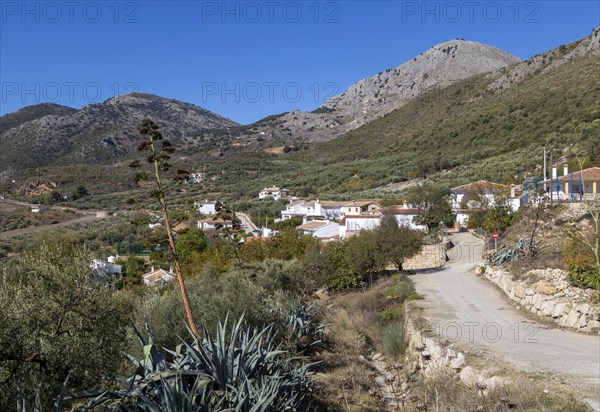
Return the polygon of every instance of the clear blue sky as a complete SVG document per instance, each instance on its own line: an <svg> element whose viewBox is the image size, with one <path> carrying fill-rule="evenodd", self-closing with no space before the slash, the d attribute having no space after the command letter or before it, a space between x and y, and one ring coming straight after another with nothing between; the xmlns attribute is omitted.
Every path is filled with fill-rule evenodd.
<svg viewBox="0 0 600 412"><path fill-rule="evenodd" d="M457 38L486 43L505 50L524 59L589 35L592 29L600 25L600 1L454 1L444 2L400 1L260 1L238 2L206 1L168 2L154 1L28 2L0 0L0 7L0 114L6 114L27 105L49 101L78 108L134 89L190 102L242 123L251 123L271 114L297 109L314 110L328 97L342 92L356 81L401 64L438 43Z"/></svg>

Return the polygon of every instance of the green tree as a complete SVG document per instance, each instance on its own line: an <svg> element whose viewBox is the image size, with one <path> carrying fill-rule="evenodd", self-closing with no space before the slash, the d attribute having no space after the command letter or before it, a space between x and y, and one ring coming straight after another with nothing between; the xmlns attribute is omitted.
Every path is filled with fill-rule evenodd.
<svg viewBox="0 0 600 412"><path fill-rule="evenodd" d="M5 395L0 397L0 410L11 410L14 406L17 378L20 382L26 397L32 395L39 383L44 393L43 399L52 399L70 370L71 374L69 385L70 390L82 390L97 385L101 377L115 374L124 358L122 352L125 348L128 320L130 309L123 296L116 295L110 287L99 282L91 276L90 262L93 256L84 248L56 243L44 243L20 260L18 267L18 279L0 282L0 391ZM34 399L26 399L31 405Z"/></svg>
<svg viewBox="0 0 600 412"><path fill-rule="evenodd" d="M176 244L178 253L182 260L189 261L194 256L206 250L207 244L204 233L196 227L190 227L180 234Z"/></svg>
<svg viewBox="0 0 600 412"><path fill-rule="evenodd" d="M56 191L51 191L43 196L42 201L42 203L47 204L53 204L58 202L62 200L62 195L60 192Z"/></svg>
<svg viewBox="0 0 600 412"><path fill-rule="evenodd" d="M452 226L452 213L449 201L449 194L448 190L427 183L416 186L410 189L407 195L407 203L418 209L419 213L415 218L415 223L419 225L423 225L427 227L428 231L431 231L439 226L441 221L447 226Z"/></svg>
<svg viewBox="0 0 600 412"><path fill-rule="evenodd" d="M88 195L88 193L87 189L84 185L80 185L76 187L72 194L73 199L79 199L83 197Z"/></svg>
<svg viewBox="0 0 600 412"><path fill-rule="evenodd" d="M512 209L507 206L497 206L492 208L485 211L485 216L482 228L487 231L496 231L503 232L507 229L511 222L512 218Z"/></svg>
<svg viewBox="0 0 600 412"><path fill-rule="evenodd" d="M334 289L338 289L356 288L364 284L365 278L365 273L357 272L348 259L346 253L348 249L347 241L335 241L327 244L320 256L319 262L322 271L324 271L328 280L328 285Z"/></svg>
<svg viewBox="0 0 600 412"><path fill-rule="evenodd" d="M354 272L366 275L368 275L371 282L374 274L384 269L387 262L378 246L378 240L377 233L372 231L361 231L359 234L352 236L347 240L346 251L346 258Z"/></svg>
<svg viewBox="0 0 600 412"><path fill-rule="evenodd" d="M380 226L376 229L375 234L377 241L378 251L385 257L386 261L393 264L397 270L402 271L404 261L420 252L422 245L422 235L416 231L412 230L408 227L399 225L394 215L385 213L381 220Z"/></svg>

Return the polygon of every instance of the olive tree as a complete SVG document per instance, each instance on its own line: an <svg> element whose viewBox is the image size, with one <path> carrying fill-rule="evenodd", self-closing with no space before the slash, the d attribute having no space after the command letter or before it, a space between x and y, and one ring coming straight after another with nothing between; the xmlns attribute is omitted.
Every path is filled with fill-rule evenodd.
<svg viewBox="0 0 600 412"><path fill-rule="evenodd" d="M0 401L0 410L11 410L14 406L17 382L19 382L25 396L31 398L39 384L44 394L43 399L49 399L56 394L67 374L71 372L69 387L73 389L83 389L96 385L103 376L115 374L121 364L128 325L129 306L123 296L117 296L108 284L92 276L90 265L93 256L89 251L81 247L56 243L44 243L22 258L18 264L17 275L0 282L0 392L6 395Z"/></svg>

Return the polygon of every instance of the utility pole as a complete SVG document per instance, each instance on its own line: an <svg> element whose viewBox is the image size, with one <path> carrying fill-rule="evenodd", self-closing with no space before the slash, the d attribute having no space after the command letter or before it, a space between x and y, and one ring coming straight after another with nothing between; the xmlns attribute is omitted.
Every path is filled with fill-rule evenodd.
<svg viewBox="0 0 600 412"><path fill-rule="evenodd" d="M546 188L547 170L546 165L546 148L544 145L544 157L543 162L544 160L543 169L543 173L544 187L544 191Z"/></svg>

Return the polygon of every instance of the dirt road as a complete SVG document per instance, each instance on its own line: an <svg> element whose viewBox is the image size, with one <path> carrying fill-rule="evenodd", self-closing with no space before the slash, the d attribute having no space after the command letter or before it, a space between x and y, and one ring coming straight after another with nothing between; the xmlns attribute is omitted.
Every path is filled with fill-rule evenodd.
<svg viewBox="0 0 600 412"><path fill-rule="evenodd" d="M436 333L451 342L464 342L485 352L499 355L519 370L557 373L568 378L572 382L580 383L593 391L600 387L600 337L581 334L556 328L545 328L528 318L508 303L504 295L486 280L477 276L471 269L480 261L484 242L468 233L455 233L450 236L456 247L447 252L451 259L443 269L426 273L419 273L412 277L417 290L426 299L419 304L425 309L425 317L431 322Z"/></svg>
<svg viewBox="0 0 600 412"><path fill-rule="evenodd" d="M45 225L37 226L33 226L25 228L12 230L10 231L0 232L0 239L10 238L27 234L31 234L39 232L40 230L47 229L55 228L78 223L88 223L97 220L102 219L96 217L95 213L91 214L66 221L54 224Z"/></svg>

